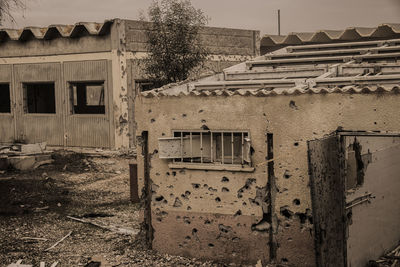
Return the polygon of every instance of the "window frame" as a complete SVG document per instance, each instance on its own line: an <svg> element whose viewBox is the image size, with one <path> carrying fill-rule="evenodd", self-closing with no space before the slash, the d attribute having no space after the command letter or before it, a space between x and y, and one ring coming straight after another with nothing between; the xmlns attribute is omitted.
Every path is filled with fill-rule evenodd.
<svg viewBox="0 0 400 267"><path fill-rule="evenodd" d="M234 171L251 172L255 169L252 165L252 163L250 154L251 140L250 130L197 130L178 129L176 130L172 130L172 138L159 138L159 141L180 141L180 158L176 157L169 157L173 160L167 165L172 169L188 169L211 170L219 170ZM210 162L204 162L203 150L203 133L209 134L210 150ZM200 132L200 162L194 162L193 158L199 158L193 155L193 136L199 134ZM241 134L241 144L239 143L241 147L240 163L235 163L235 159L234 140L235 134ZM189 133L190 156L184 157L184 140L187 141L187 137L183 137L184 133ZM231 155L230 157L225 154L224 145L224 139L228 133L231 145L230 149ZM217 151L217 139L213 139L215 135L222 139L220 139L220 158L218 158ZM160 158L169 159L166 157L162 157L160 154Z"/></svg>
<svg viewBox="0 0 400 267"><path fill-rule="evenodd" d="M67 81L68 94L69 98L68 97L69 106L68 115L71 116L99 116L101 117L108 116L108 109L107 105L108 97L108 89L106 80L80 80L76 81ZM104 109L104 113L76 113L75 110L74 99L75 101L73 87L79 84L85 84L85 91L87 87L87 86L91 86L95 85L97 86L102 85L103 87L103 95ZM96 106L90 105L84 105L87 107L96 107ZM98 105L97 107L101 107L101 105Z"/></svg>
<svg viewBox="0 0 400 267"><path fill-rule="evenodd" d="M21 84L23 100L23 114L27 116L57 116L57 89L56 91L57 86L55 85L57 85L56 81L22 81ZM26 87L30 85L53 85L54 97L54 112L29 112L29 111L28 88Z"/></svg>

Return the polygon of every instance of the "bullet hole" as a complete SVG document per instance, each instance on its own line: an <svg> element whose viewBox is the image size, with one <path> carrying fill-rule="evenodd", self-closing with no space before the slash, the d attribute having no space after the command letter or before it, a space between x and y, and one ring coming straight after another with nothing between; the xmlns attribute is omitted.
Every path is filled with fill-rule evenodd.
<svg viewBox="0 0 400 267"><path fill-rule="evenodd" d="M207 245L211 248L215 247L214 246L214 244L210 243Z"/></svg>
<svg viewBox="0 0 400 267"><path fill-rule="evenodd" d="M375 126L377 123L378 122L374 122Z"/></svg>
<svg viewBox="0 0 400 267"><path fill-rule="evenodd" d="M165 133L162 133L162 136L165 136Z"/></svg>
<svg viewBox="0 0 400 267"><path fill-rule="evenodd" d="M222 176L221 182L229 182L229 178L228 178L224 176L223 178Z"/></svg>
<svg viewBox="0 0 400 267"><path fill-rule="evenodd" d="M156 122L155 121L155 119L153 118L149 121L152 123Z"/></svg>
<svg viewBox="0 0 400 267"><path fill-rule="evenodd" d="M190 236L186 236L185 238L186 240L190 240L192 238Z"/></svg>
<svg viewBox="0 0 400 267"><path fill-rule="evenodd" d="M294 146L299 146L299 144L300 143L296 142L295 141Z"/></svg>
<svg viewBox="0 0 400 267"><path fill-rule="evenodd" d="M242 193L243 195L244 190L246 190L250 189L251 185L256 182L256 179L254 178L248 178L246 181L244 186L238 190L237 195L238 198L242 198L243 197Z"/></svg>
<svg viewBox="0 0 400 267"><path fill-rule="evenodd" d="M298 106L297 108L295 101L291 100L289 103L289 107L293 109L298 110Z"/></svg>
<svg viewBox="0 0 400 267"><path fill-rule="evenodd" d="M266 113L262 113L264 114L262 115L266 117L267 116Z"/></svg>
<svg viewBox="0 0 400 267"><path fill-rule="evenodd" d="M180 175L181 174L185 174L185 170L184 169L180 169L182 170L179 170Z"/></svg>
<svg viewBox="0 0 400 267"><path fill-rule="evenodd" d="M192 209L189 205L187 208L187 210L191 210Z"/></svg>
<svg viewBox="0 0 400 267"><path fill-rule="evenodd" d="M174 118L172 118L172 120L177 120Z"/></svg>
<svg viewBox="0 0 400 267"><path fill-rule="evenodd" d="M202 119L201 122L202 123L206 123L206 120Z"/></svg>
<svg viewBox="0 0 400 267"><path fill-rule="evenodd" d="M283 258L282 257L281 262L283 262L287 263L288 261L288 259L287 258Z"/></svg>
<svg viewBox="0 0 400 267"><path fill-rule="evenodd" d="M296 213L295 215L300 219L300 223L302 224L306 223L307 219L307 215L304 213Z"/></svg>
<svg viewBox="0 0 400 267"><path fill-rule="evenodd" d="M199 189L200 188L200 184L194 183L192 183L192 187L195 189Z"/></svg>
<svg viewBox="0 0 400 267"><path fill-rule="evenodd" d="M174 186L173 185L169 185L169 186L166 187L170 189L174 188Z"/></svg>
<svg viewBox="0 0 400 267"><path fill-rule="evenodd" d="M175 172L177 171L173 171L172 174L174 176L176 176L177 173Z"/></svg>
<svg viewBox="0 0 400 267"><path fill-rule="evenodd" d="M175 201L173 205L173 207L181 207L182 205L182 203L178 197L177 198L176 196Z"/></svg>
<svg viewBox="0 0 400 267"><path fill-rule="evenodd" d="M208 185L207 184L203 184L204 189L205 188L208 188Z"/></svg>
<svg viewBox="0 0 400 267"><path fill-rule="evenodd" d="M285 207L281 207L280 210L280 214L283 216L287 219L291 219L293 215L293 212L289 210L287 206L283 206Z"/></svg>
<svg viewBox="0 0 400 267"><path fill-rule="evenodd" d="M181 218L178 214L176 217L176 219L180 219Z"/></svg>
<svg viewBox="0 0 400 267"><path fill-rule="evenodd" d="M187 114L182 114L182 117L187 117Z"/></svg>
<svg viewBox="0 0 400 267"><path fill-rule="evenodd" d="M240 240L241 239L237 237L233 237L232 240L234 242L239 242Z"/></svg>
<svg viewBox="0 0 400 267"><path fill-rule="evenodd" d="M157 220L157 221L162 222L162 218L158 217Z"/></svg>
<svg viewBox="0 0 400 267"><path fill-rule="evenodd" d="M298 205L296 206L300 205L300 200L298 199L294 199L293 202L293 204Z"/></svg>
<svg viewBox="0 0 400 267"><path fill-rule="evenodd" d="M153 111L150 109L149 108L148 113L151 113Z"/></svg>
<svg viewBox="0 0 400 267"><path fill-rule="evenodd" d="M188 200L191 193L190 191L187 191L183 194L181 194L181 197L186 200Z"/></svg>
<svg viewBox="0 0 400 267"><path fill-rule="evenodd" d="M208 126L204 125L202 125L201 128L203 130L208 130L209 131L210 130Z"/></svg>
<svg viewBox="0 0 400 267"><path fill-rule="evenodd" d="M374 107L374 111L377 111L376 107L375 109Z"/></svg>
<svg viewBox="0 0 400 267"><path fill-rule="evenodd" d="M223 187L221 191L224 192L229 192L229 189L225 187Z"/></svg>
<svg viewBox="0 0 400 267"><path fill-rule="evenodd" d="M287 179L288 179L292 176L288 170L285 170L284 174L284 178Z"/></svg>
<svg viewBox="0 0 400 267"><path fill-rule="evenodd" d="M208 220L205 220L204 224L211 224L211 221L207 219Z"/></svg>
<svg viewBox="0 0 400 267"><path fill-rule="evenodd" d="M245 202L243 202L242 205L245 206L248 204Z"/></svg>
<svg viewBox="0 0 400 267"><path fill-rule="evenodd" d="M199 231L195 228L193 228L192 231L192 235L194 235Z"/></svg>
<svg viewBox="0 0 400 267"><path fill-rule="evenodd" d="M221 199L218 197L216 197L215 200L217 202L221 202Z"/></svg>
<svg viewBox="0 0 400 267"><path fill-rule="evenodd" d="M224 233L227 233L231 231L232 229L232 227L223 225L224 224L219 224L219 226L218 226L220 231Z"/></svg>
<svg viewBox="0 0 400 267"><path fill-rule="evenodd" d="M211 192L217 192L217 189L215 189L211 187L210 187L207 189Z"/></svg>
<svg viewBox="0 0 400 267"><path fill-rule="evenodd" d="M166 172L166 175L169 176L171 174L168 172Z"/></svg>
<svg viewBox="0 0 400 267"><path fill-rule="evenodd" d="M158 202L159 202L165 199L164 198L163 196L159 196L154 199Z"/></svg>
<svg viewBox="0 0 400 267"><path fill-rule="evenodd" d="M156 176L160 176L160 173L156 173Z"/></svg>
<svg viewBox="0 0 400 267"><path fill-rule="evenodd" d="M204 110L199 110L198 113L202 113L203 111Z"/></svg>
<svg viewBox="0 0 400 267"><path fill-rule="evenodd" d="M183 219L184 223L189 224L191 224L190 218L185 216L184 218L183 216Z"/></svg>
<svg viewBox="0 0 400 267"><path fill-rule="evenodd" d="M172 192L170 195L171 199L174 195Z"/></svg>
<svg viewBox="0 0 400 267"><path fill-rule="evenodd" d="M236 213L234 214L234 218L235 217L242 215L242 211L240 210L236 211Z"/></svg>

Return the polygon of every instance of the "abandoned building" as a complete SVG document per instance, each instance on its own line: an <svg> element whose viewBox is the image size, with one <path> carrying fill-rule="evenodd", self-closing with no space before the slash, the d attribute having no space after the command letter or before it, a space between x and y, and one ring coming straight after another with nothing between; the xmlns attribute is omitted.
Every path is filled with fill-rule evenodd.
<svg viewBox="0 0 400 267"><path fill-rule="evenodd" d="M227 68L220 74L193 82L168 86L140 93L135 101L135 115L137 119L138 157L139 182L143 188L146 201L145 221L148 227L148 237L154 249L166 253L233 262L275 261L295 266L363 266L397 245L400 239L400 196L397 192L400 188L400 121L399 117L400 87L400 52L399 25L384 25L378 28L336 32L337 40L324 44L300 44L283 48L249 61ZM356 42L345 42L357 33L361 39Z"/></svg>
<svg viewBox="0 0 400 267"><path fill-rule="evenodd" d="M146 22L115 19L101 23L78 23L74 25L52 25L46 28L28 27L21 30L0 29L0 143L11 143L15 141L22 141L30 143L47 142L48 146L61 147L91 147L111 149L134 147L135 126L133 108L134 99L139 88L146 88L149 83L142 70L141 60L146 57ZM218 72L227 67L249 59L259 54L259 31L205 27L201 31L201 37L210 54L206 67L206 71Z"/></svg>

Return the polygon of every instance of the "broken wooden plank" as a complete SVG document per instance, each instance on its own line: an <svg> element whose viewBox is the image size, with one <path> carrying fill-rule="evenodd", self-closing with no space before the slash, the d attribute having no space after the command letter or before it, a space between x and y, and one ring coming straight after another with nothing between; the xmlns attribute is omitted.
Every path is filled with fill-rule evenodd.
<svg viewBox="0 0 400 267"><path fill-rule="evenodd" d="M44 238L29 237L23 237L20 239L25 240L31 240L44 241L48 241L48 239Z"/></svg>
<svg viewBox="0 0 400 267"><path fill-rule="evenodd" d="M51 266L52 267L56 267L58 265L58 261L54 262Z"/></svg>
<svg viewBox="0 0 400 267"><path fill-rule="evenodd" d="M105 226L91 221L73 217L71 216L67 216L67 218L83 223L92 225L106 230L120 234L129 235L137 235L138 233L138 231L131 229L124 228L113 226Z"/></svg>
<svg viewBox="0 0 400 267"><path fill-rule="evenodd" d="M53 245L45 250L46 251L48 251L54 248L55 247L69 236L73 233L72 232L71 230L70 232L58 241Z"/></svg>
<svg viewBox="0 0 400 267"><path fill-rule="evenodd" d="M45 267L45 262L40 262L40 267Z"/></svg>

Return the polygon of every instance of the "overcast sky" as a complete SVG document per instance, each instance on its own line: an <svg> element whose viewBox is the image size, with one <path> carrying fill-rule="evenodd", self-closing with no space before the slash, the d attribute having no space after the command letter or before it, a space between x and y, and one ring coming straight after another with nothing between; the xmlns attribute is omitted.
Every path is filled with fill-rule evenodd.
<svg viewBox="0 0 400 267"><path fill-rule="evenodd" d="M260 30L262 34L277 34L277 9L281 9L281 33L286 34L290 32L313 31L324 29L340 30L352 26L374 27L382 23L400 23L400 0L191 0L194 6L203 10L210 18L209 26L239 28ZM4 25L8 27L19 28L27 26L47 26L51 24L73 24L77 22L88 21L102 22L107 19L117 18L138 19L140 11L147 10L151 0L26 0L27 8L20 14L15 14L16 25Z"/></svg>

